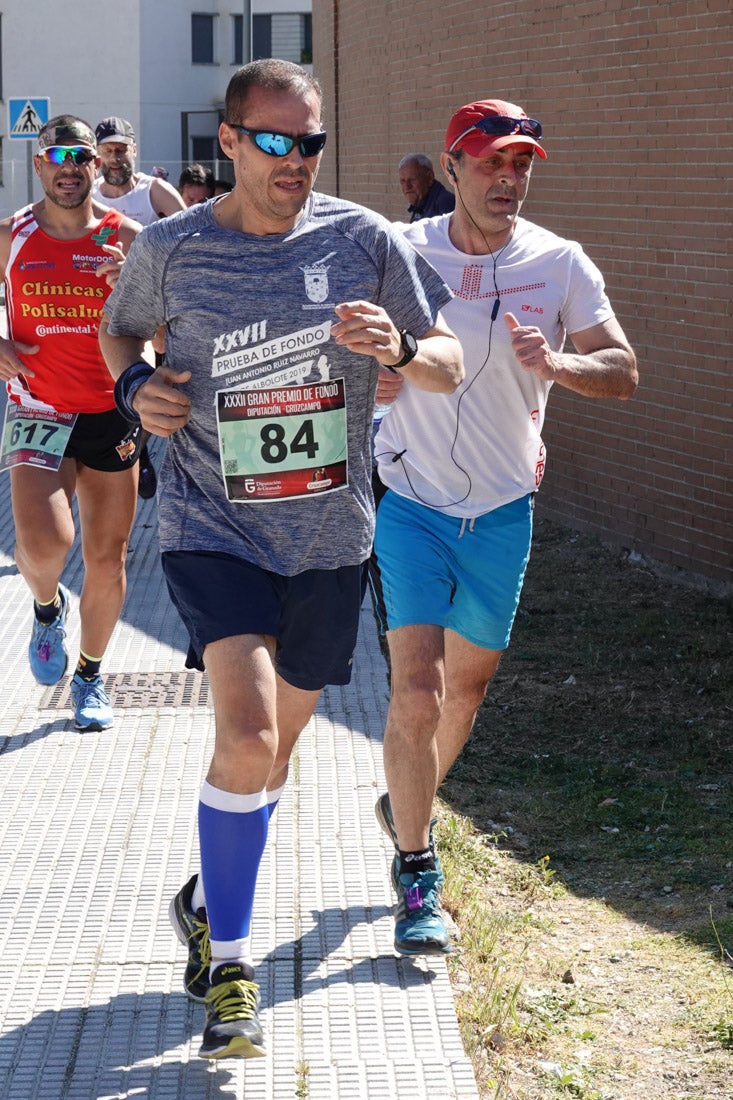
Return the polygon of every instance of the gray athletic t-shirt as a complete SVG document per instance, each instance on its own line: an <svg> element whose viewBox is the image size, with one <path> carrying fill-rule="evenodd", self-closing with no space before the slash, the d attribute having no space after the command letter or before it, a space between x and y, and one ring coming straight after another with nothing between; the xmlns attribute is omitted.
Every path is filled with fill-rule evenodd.
<svg viewBox="0 0 733 1100"><path fill-rule="evenodd" d="M175 370L190 370L193 378L182 387L192 402L189 424L171 436L160 475L159 508L161 550L224 551L284 575L357 564L369 557L375 516L371 488L371 434L378 366L374 358L351 353L331 338L335 304L362 299L382 305L397 327L421 336L434 324L439 309L451 299L451 292L432 268L383 217L360 206L313 193L297 226L285 235L253 236L221 228L214 220L211 201L147 227L133 243L116 287L105 306L111 334L150 338L163 322L166 326L166 363Z"/></svg>

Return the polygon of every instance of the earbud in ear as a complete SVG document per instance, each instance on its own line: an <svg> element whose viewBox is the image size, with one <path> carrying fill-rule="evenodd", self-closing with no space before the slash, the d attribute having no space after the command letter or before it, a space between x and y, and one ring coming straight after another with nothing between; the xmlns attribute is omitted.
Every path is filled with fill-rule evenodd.
<svg viewBox="0 0 733 1100"><path fill-rule="evenodd" d="M457 183L453 162L449 160L446 170L449 176Z"/></svg>

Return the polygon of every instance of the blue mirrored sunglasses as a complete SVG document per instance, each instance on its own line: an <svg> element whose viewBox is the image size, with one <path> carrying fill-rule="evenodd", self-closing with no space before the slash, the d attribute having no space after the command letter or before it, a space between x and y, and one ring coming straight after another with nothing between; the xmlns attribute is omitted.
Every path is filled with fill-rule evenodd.
<svg viewBox="0 0 733 1100"><path fill-rule="evenodd" d="M318 155L325 146L327 135L325 131L312 134L295 137L274 132L259 130L251 130L239 125L229 123L231 127L245 134L256 147L266 154L276 157L283 157L288 155L296 145L304 159Z"/></svg>
<svg viewBox="0 0 733 1100"><path fill-rule="evenodd" d="M87 164L96 158L96 152L88 146L71 147L57 146L52 146L39 152L39 156L47 163L59 166L64 164L68 156L75 165L82 165Z"/></svg>
<svg viewBox="0 0 733 1100"><path fill-rule="evenodd" d="M542 127L539 121L529 118L516 119L504 116L488 116L474 123L455 139L448 152L452 152L461 140L474 130L478 130L488 136L506 136L516 133L520 133L536 140L540 139L542 135Z"/></svg>

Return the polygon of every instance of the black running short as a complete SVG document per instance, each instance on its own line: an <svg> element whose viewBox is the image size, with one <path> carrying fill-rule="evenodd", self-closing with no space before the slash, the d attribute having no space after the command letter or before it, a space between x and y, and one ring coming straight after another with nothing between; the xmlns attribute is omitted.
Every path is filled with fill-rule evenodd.
<svg viewBox="0 0 733 1100"><path fill-rule="evenodd" d="M172 599L188 631L191 642L185 667L204 669L203 654L207 644L228 637L261 633L277 639L276 668L281 677L294 687L307 691L320 690L328 684L342 685L350 682L352 661L357 638L361 604L366 590L367 563L330 570L310 570L291 577L267 571L245 560L217 552L176 551L162 553L163 569Z"/></svg>
<svg viewBox="0 0 733 1100"><path fill-rule="evenodd" d="M140 424L131 424L120 415L116 408L107 412L86 414L79 413L64 453L64 458L72 458L92 469L105 472L117 472L134 465L140 456L142 428Z"/></svg>

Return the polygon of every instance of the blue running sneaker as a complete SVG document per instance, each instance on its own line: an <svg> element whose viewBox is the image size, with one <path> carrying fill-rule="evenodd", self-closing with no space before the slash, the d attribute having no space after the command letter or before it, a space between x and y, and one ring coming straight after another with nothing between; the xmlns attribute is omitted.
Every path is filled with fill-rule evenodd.
<svg viewBox="0 0 733 1100"><path fill-rule="evenodd" d="M29 660L32 673L39 684L52 685L58 682L65 673L68 662L68 653L65 642L66 634L65 624L69 603L70 594L67 588L60 584L59 591L61 606L57 616L51 623L44 624L34 617L31 640L29 646Z"/></svg>
<svg viewBox="0 0 733 1100"><path fill-rule="evenodd" d="M406 873L399 874L397 889L398 905L396 916L394 944L395 950L401 955L447 954L451 951L449 939L440 905L440 877L437 871L427 870L416 874Z"/></svg>
<svg viewBox="0 0 733 1100"><path fill-rule="evenodd" d="M113 725L113 714L108 697L104 689L102 678L99 674L90 681L84 680L77 672L71 680L71 694L75 709L75 727L80 730L103 730Z"/></svg>
<svg viewBox="0 0 733 1100"><path fill-rule="evenodd" d="M398 839L395 827L388 792L380 796L375 805L375 815L380 826L386 835L390 837L395 848L395 855L392 862L391 879L395 890L399 893L399 857L397 853L399 848ZM429 831L429 846L435 860L437 870L439 877L439 888L443 885L444 877L440 860L436 847L433 830L438 818L434 817L430 820Z"/></svg>
<svg viewBox="0 0 733 1100"><path fill-rule="evenodd" d="M223 963L213 971L211 984L206 994L205 1005L206 1018L199 1054L203 1058L216 1059L236 1056L244 1058L264 1057L263 1036L258 1014L260 1000L259 987L254 980L254 969L245 963Z"/></svg>

